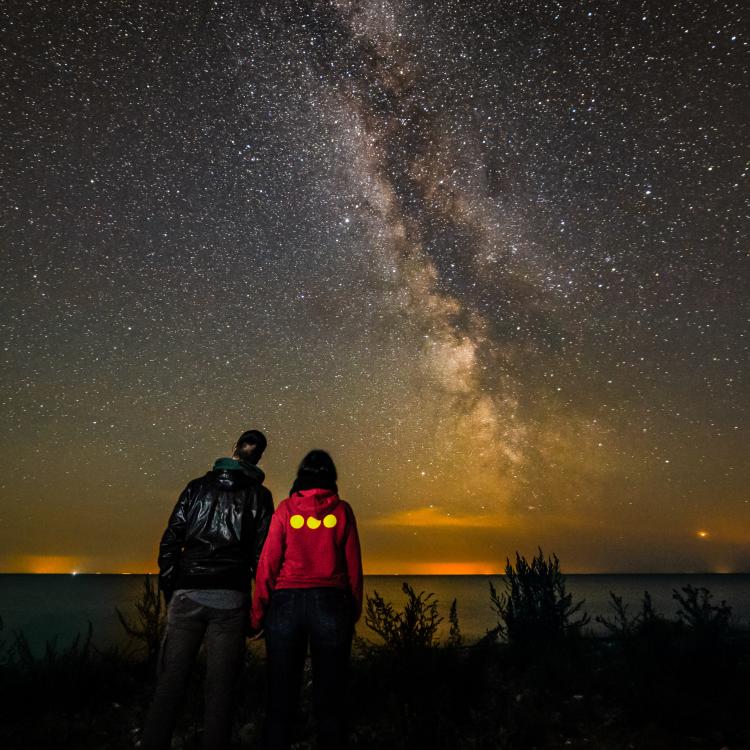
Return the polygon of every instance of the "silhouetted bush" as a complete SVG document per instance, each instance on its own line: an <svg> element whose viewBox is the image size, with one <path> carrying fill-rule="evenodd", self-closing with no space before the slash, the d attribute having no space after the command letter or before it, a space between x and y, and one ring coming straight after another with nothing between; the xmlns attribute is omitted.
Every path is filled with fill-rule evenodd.
<svg viewBox="0 0 750 750"><path fill-rule="evenodd" d="M605 626L609 637L604 639L608 658L606 665L600 666L603 679L607 678L610 700L623 708L634 726L658 726L665 736L702 736L710 724L716 746L730 745L727 736L742 737L740 717L747 698L746 686L750 677L750 634L730 627L731 608L724 602L714 606L709 590L688 585L672 594L680 606L676 619L668 619L655 611L650 595L645 591L640 611L632 617L621 598L611 592L613 617L600 617L596 620ZM750 735L744 734L745 745L735 739L738 746L746 748ZM675 739L669 746L680 746Z"/></svg>
<svg viewBox="0 0 750 750"><path fill-rule="evenodd" d="M613 612L613 618L597 615L595 620L606 628L611 635L620 639L629 639L646 632L652 631L657 627L666 623L665 619L656 613L649 591L645 591L641 603L641 609L637 614L631 617L628 615L629 605L623 602L623 598L610 591L610 600L609 605Z"/></svg>
<svg viewBox="0 0 750 750"><path fill-rule="evenodd" d="M162 609L162 600L159 588L153 583L151 574L145 574L144 579L144 584L142 596L135 604L137 615L134 621L125 616L119 608L115 608L118 619L127 634L142 644L145 649L148 663L154 663L157 657L166 626L166 608Z"/></svg>
<svg viewBox="0 0 750 750"><path fill-rule="evenodd" d="M81 640L81 633L77 634L67 647L58 648L57 637L46 642L43 654L40 659L36 659L33 654L28 640L22 632L16 632L14 644L12 648L16 664L27 671L38 670L45 672L57 671L71 676L75 679L75 672L85 672L92 662L92 640L93 628L90 621L85 636Z"/></svg>
<svg viewBox="0 0 750 750"><path fill-rule="evenodd" d="M559 568L559 560L556 554L546 560L540 547L539 552L530 563L517 552L515 569L508 558L505 570L506 594L499 594L490 580L490 596L492 605L498 616L499 632L512 643L537 644L553 642L580 632L589 621L588 615L584 613L577 619L573 618L582 608L584 600L573 604L572 595L566 592L565 579Z"/></svg>
<svg viewBox="0 0 750 750"><path fill-rule="evenodd" d="M650 593L645 590L642 602L642 607L640 617L640 623L641 629L646 629L654 624L654 623L663 622L664 618L656 612Z"/></svg>
<svg viewBox="0 0 750 750"><path fill-rule="evenodd" d="M450 627L447 645L451 647L460 647L463 643L463 637L461 633L457 610L457 599L454 599L451 605L449 613L449 621Z"/></svg>
<svg viewBox="0 0 750 750"><path fill-rule="evenodd" d="M137 679L138 665L117 649L98 650L93 644L91 624L85 633L77 635L70 643L59 645L56 638L48 641L41 652L34 651L24 633L16 631L5 660L0 667L0 702L8 719L0 723L0 746L5 750L32 748L36 750L74 748L78 750L98 750L125 746L129 729L119 726L120 706L126 701L138 704L140 697ZM113 725L122 736L113 741Z"/></svg>
<svg viewBox="0 0 750 750"><path fill-rule="evenodd" d="M366 595L365 624L382 638L387 648L399 650L431 647L436 645L436 633L443 618L438 615L438 603L434 598L434 594L422 592L418 593L405 581L402 586L402 591L408 596L403 611L397 612L391 603L385 601L376 590L372 596Z"/></svg>
<svg viewBox="0 0 750 750"><path fill-rule="evenodd" d="M723 600L717 605L710 603L713 597L709 590L703 587L694 587L689 584L681 588L682 593L674 589L672 596L680 605L677 614L679 621L700 635L719 638L728 632L732 608Z"/></svg>
<svg viewBox="0 0 750 750"><path fill-rule="evenodd" d="M615 614L610 618L600 615L596 616L595 621L601 624L614 636L620 638L627 638L632 637L638 628L640 620L640 616L629 617L628 612L629 606L623 602L623 598L610 591L610 600L609 605Z"/></svg>

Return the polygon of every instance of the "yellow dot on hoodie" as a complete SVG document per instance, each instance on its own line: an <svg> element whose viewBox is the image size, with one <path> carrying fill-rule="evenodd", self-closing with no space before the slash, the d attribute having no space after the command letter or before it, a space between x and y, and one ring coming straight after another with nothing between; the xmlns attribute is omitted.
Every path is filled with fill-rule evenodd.
<svg viewBox="0 0 750 750"><path fill-rule="evenodd" d="M297 529L301 528L304 524L304 519L302 515L296 514L291 516L290 520L290 524L293 528Z"/></svg>
<svg viewBox="0 0 750 750"><path fill-rule="evenodd" d="M312 517L308 517L307 522L307 526L311 529L317 529L321 525L321 521L311 516Z"/></svg>
<svg viewBox="0 0 750 750"><path fill-rule="evenodd" d="M336 526L337 520L336 516L332 514L328 514L323 518L323 523L326 528L332 528Z"/></svg>

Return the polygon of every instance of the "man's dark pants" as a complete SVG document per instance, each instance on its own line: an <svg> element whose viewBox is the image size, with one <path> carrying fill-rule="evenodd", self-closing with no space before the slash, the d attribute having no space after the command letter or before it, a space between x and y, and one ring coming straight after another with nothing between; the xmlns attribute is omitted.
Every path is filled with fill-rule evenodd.
<svg viewBox="0 0 750 750"><path fill-rule="evenodd" d="M291 729L298 702L307 649L309 644L313 678L313 706L317 724L319 750L341 750L346 745L346 686L353 631L353 606L349 592L333 588L281 589L274 592L265 621L269 698L265 735L265 750L288 750L291 743Z"/></svg>
<svg viewBox="0 0 750 750"><path fill-rule="evenodd" d="M168 747L183 700L190 672L201 644L205 641L207 669L204 690L204 728L202 746L207 750L222 750L229 746L232 718L238 679L243 665L245 629L248 615L245 607L234 609L218 609L202 605L178 593L169 604L166 632L158 659L156 692L148 713L142 744L143 750L163 750Z"/></svg>

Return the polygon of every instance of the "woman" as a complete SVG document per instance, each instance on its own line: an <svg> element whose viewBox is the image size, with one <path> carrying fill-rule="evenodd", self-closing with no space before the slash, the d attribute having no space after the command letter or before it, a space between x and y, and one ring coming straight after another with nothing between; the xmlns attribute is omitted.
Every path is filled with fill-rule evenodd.
<svg viewBox="0 0 750 750"><path fill-rule="evenodd" d="M289 498L280 503L272 518L268 536L259 561L252 607L251 624L255 630L265 629L269 689L269 701L265 734L265 750L287 750L291 744L290 728L297 705L306 654L309 643L313 675L313 701L320 747L332 750L345 747L345 686L354 625L361 615L363 582L360 548L355 518L351 506L338 497L336 468L329 454L321 450L313 450L302 460Z"/></svg>

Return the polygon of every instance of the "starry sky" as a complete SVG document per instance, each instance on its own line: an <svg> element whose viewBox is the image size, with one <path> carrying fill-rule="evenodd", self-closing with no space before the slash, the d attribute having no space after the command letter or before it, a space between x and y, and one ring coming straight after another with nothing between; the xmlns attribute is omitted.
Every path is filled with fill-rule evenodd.
<svg viewBox="0 0 750 750"><path fill-rule="evenodd" d="M492 573L516 550L557 552L567 571L750 571L748 159L748 24L739 1L659 3L454 0L187 0L9 1L1 38L0 257L2 380L0 384L0 571L153 571L160 532L183 485L228 452L240 431L260 427L270 442L261 465L277 502L285 497L300 458L313 447L329 449L339 467L341 493L356 509L367 573Z"/></svg>

